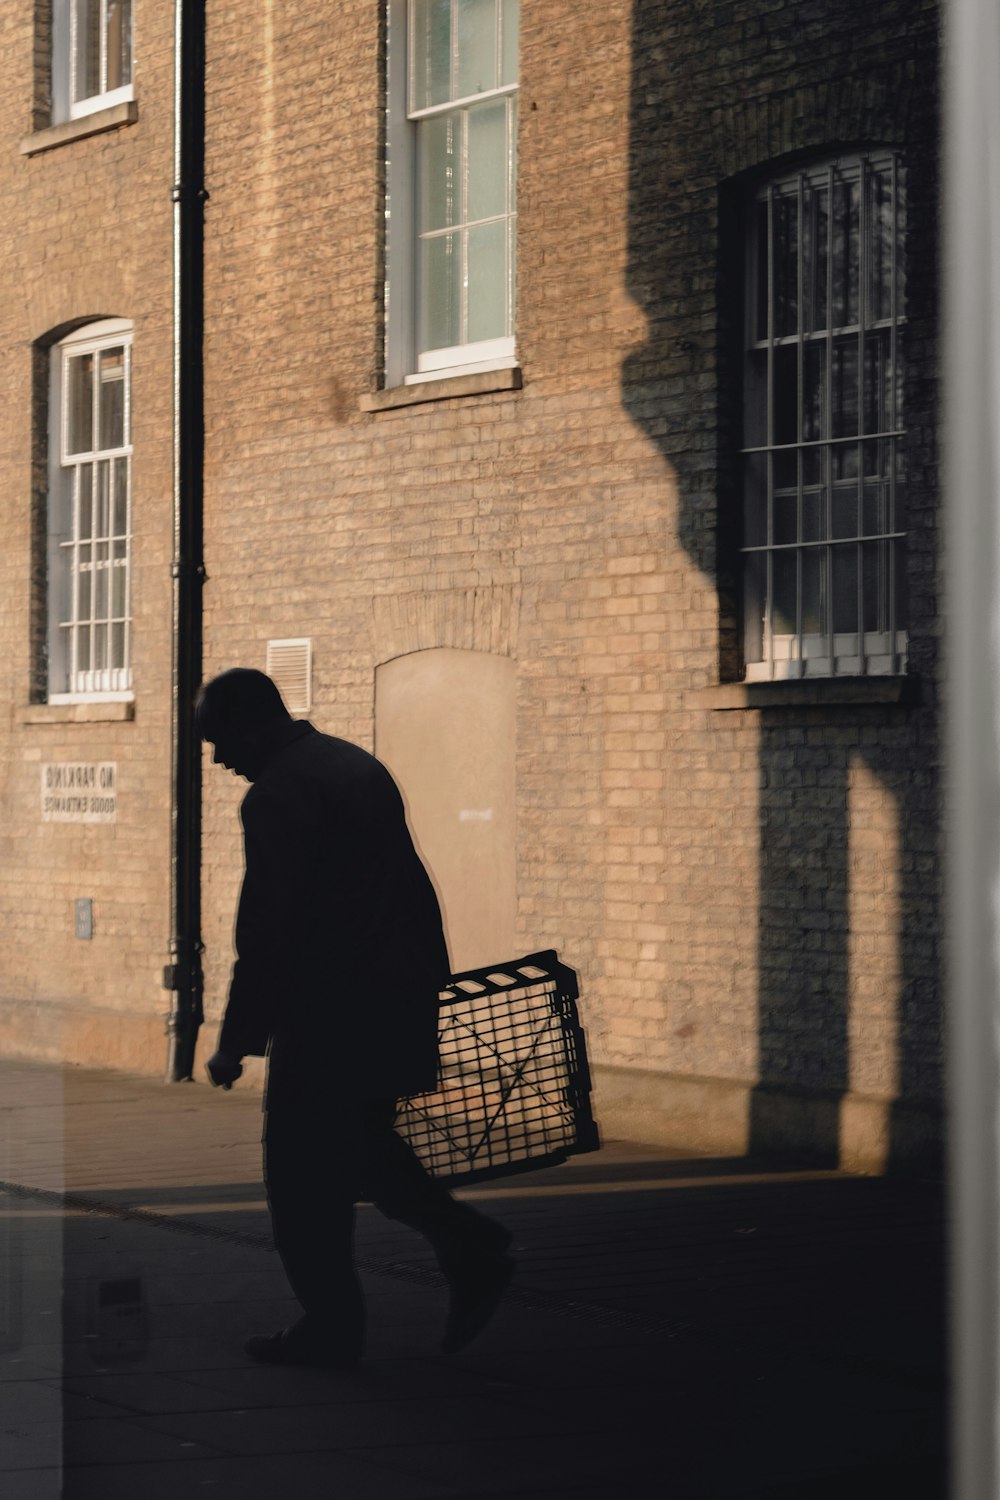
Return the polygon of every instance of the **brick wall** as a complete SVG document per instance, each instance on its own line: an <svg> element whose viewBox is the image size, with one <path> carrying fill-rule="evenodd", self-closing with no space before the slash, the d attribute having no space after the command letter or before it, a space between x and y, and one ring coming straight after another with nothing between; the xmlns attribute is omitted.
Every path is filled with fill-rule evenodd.
<svg viewBox="0 0 1000 1500"><path fill-rule="evenodd" d="M168 934L170 598L172 24L166 9L138 5L137 123L70 140L35 155L21 152L49 127L48 4L4 7L0 22L0 182L5 206L0 241L6 292L0 311L0 344L4 350L0 423L0 489L5 517L0 655L5 710L0 726L0 909L6 936L0 956L0 1045L37 1055L162 1069L162 1013L167 1007L158 983ZM72 710L45 706L45 496L47 473L49 347L73 327L103 316L133 321L135 710L132 720L108 717L76 722ZM40 819L40 767L50 761L118 762L119 812L116 824L51 824ZM87 942L74 937L74 900L93 899L94 937Z"/></svg>
<svg viewBox="0 0 1000 1500"><path fill-rule="evenodd" d="M578 968L604 1126L726 1152L787 1143L871 1166L910 1155L933 1126L940 1091L935 382L935 8L886 0L815 5L539 0L522 8L517 343L524 387L370 412L362 406L382 378L383 15L378 0L342 0L334 30L315 0L209 9L206 342L206 673L238 663L262 666L269 637L314 638L314 723L373 746L375 668L406 651L446 646L511 655L517 663L518 928L524 949L553 945ZM921 675L919 703L720 710L711 690L734 671L733 316L727 219L739 175L789 153L869 142L903 146L909 165L909 387L911 666ZM222 1007L241 864L235 782L206 769L205 934L209 1016ZM145 599L162 601L142 632L154 697L140 697L128 742L145 767L148 807L165 807L167 537L151 524L141 549ZM142 86L140 125L75 152L121 194L116 154L133 134L127 220L153 214L170 126L165 92ZM151 825L136 833L144 916L134 951L159 954L166 902L165 845ZM162 249L127 262L129 314L167 336L167 221ZM51 220L56 189L33 191L20 238L55 236L64 305L77 306L88 274ZM95 1004L69 939L53 948L52 969L24 968L16 982L42 997L63 992ZM144 460L165 476L167 365L141 364L147 410L163 413ZM50 856L33 847L25 866L69 895L76 873L65 842ZM36 266L31 341L59 321L43 304L54 273ZM13 894L19 921L58 927L39 904ZM5 19L8 57L31 52L29 29ZM24 595L27 539L5 564ZM15 756L38 743L13 725ZM5 373L22 405L24 375ZM22 812L17 836L38 835Z"/></svg>
<svg viewBox="0 0 1000 1500"><path fill-rule="evenodd" d="M518 661L518 915L524 948L553 944L580 969L606 1120L727 1148L809 1141L820 1154L871 1161L908 1151L909 1103L939 1099L935 749L934 388L935 21L932 7L624 4L585 8L551 1L524 7L521 50L517 339L524 389L366 414L358 403L378 383L381 284L379 6L342 5L335 44L309 29L310 5L261 10L255 25L217 14L210 23L209 456L207 647L210 668L262 660L267 637L306 634L316 641L316 723L372 745L374 668L400 652L443 645L508 652ZM720 296L727 187L740 173L791 152L869 141L909 147L912 252L909 270L913 504L911 661L922 676L921 705L717 712L703 692L731 667L731 514L726 508L728 300ZM239 864L234 787L210 793L206 827L210 1004L221 1001Z"/></svg>

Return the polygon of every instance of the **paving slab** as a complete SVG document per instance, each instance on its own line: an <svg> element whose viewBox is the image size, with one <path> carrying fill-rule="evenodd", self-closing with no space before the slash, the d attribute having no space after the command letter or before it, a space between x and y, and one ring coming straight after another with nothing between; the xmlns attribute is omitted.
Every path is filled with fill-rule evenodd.
<svg viewBox="0 0 1000 1500"><path fill-rule="evenodd" d="M0 1307L0 1493L4 1499L156 1500L205 1491L219 1496L420 1500L556 1500L593 1495L606 1500L821 1500L827 1496L944 1500L946 1454L943 1194L939 1183L858 1178L790 1163L696 1158L618 1142L561 1166L462 1190L513 1230L519 1269L502 1309L475 1345L448 1359L437 1353L447 1294L430 1249L414 1232L360 1205L356 1240L371 1329L366 1363L352 1375L257 1367L242 1354L245 1335L280 1327L296 1310L271 1240L260 1174L260 1097L99 1072L0 1061L0 1237L5 1270Z"/></svg>

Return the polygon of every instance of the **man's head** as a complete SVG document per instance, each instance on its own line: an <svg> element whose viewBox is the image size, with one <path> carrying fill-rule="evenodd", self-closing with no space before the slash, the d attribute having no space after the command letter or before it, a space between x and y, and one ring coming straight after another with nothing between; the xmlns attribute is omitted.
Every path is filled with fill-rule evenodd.
<svg viewBox="0 0 1000 1500"><path fill-rule="evenodd" d="M254 669L232 668L201 686L195 702L195 726L200 737L214 745L213 761L252 781L257 777L290 717L274 682L263 673Z"/></svg>

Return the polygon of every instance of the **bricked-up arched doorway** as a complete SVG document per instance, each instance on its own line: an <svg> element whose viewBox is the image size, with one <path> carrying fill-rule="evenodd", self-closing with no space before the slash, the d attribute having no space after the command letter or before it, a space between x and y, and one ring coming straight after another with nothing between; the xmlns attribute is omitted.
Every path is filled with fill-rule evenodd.
<svg viewBox="0 0 1000 1500"><path fill-rule="evenodd" d="M512 659L468 650L444 648L418 651L381 664L376 673L375 751L402 788L413 835L435 882L443 907L450 954L454 971L510 959L516 950L515 742L516 669Z"/></svg>

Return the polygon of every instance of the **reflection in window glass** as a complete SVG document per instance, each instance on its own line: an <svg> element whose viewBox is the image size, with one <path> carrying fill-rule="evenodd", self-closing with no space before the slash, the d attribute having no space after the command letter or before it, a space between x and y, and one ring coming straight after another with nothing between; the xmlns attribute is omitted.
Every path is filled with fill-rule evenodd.
<svg viewBox="0 0 1000 1500"><path fill-rule="evenodd" d="M470 342L503 337L506 330L506 227L503 221L472 227L468 233L468 314L467 337Z"/></svg>
<svg viewBox="0 0 1000 1500"><path fill-rule="evenodd" d="M410 109L416 111L445 103L452 97L451 80L451 24L452 0L410 0Z"/></svg>
<svg viewBox="0 0 1000 1500"><path fill-rule="evenodd" d="M497 26L497 0L457 0L456 31L457 57L455 97L463 98L498 87Z"/></svg>
<svg viewBox="0 0 1000 1500"><path fill-rule="evenodd" d="M450 347L460 343L461 269L460 250L462 241L456 233L425 239L420 247L419 306L418 339L420 348Z"/></svg>
<svg viewBox="0 0 1000 1500"><path fill-rule="evenodd" d="M122 446L124 442L125 403L124 398L124 349L104 350L99 358L100 378L100 407L99 446L105 450Z"/></svg>
<svg viewBox="0 0 1000 1500"><path fill-rule="evenodd" d="M457 222L460 187L460 166L458 155L461 142L461 116L449 113L426 120L419 131L417 167L420 221L427 232L449 227Z"/></svg>
<svg viewBox="0 0 1000 1500"><path fill-rule="evenodd" d="M69 0L69 18L72 90L72 103L80 103L112 93L130 84L132 71L131 0Z"/></svg>
<svg viewBox="0 0 1000 1500"><path fill-rule="evenodd" d="M106 44L107 64L106 88L109 92L131 82L131 0L107 0Z"/></svg>
<svg viewBox="0 0 1000 1500"><path fill-rule="evenodd" d="M90 538L93 534L93 465L89 463L77 467L72 473L75 477L79 498L79 513L78 533L81 539Z"/></svg>
<svg viewBox="0 0 1000 1500"><path fill-rule="evenodd" d="M67 446L70 453L89 452L93 446L93 389L94 355L88 354L67 360Z"/></svg>
<svg viewBox="0 0 1000 1500"><path fill-rule="evenodd" d="M519 46L519 0L501 0L501 67L500 82L504 85L516 84L518 80Z"/></svg>
<svg viewBox="0 0 1000 1500"><path fill-rule="evenodd" d="M492 103L479 106L468 111L468 198L467 217L470 222L491 218L503 219L507 208L507 105L503 98Z"/></svg>

